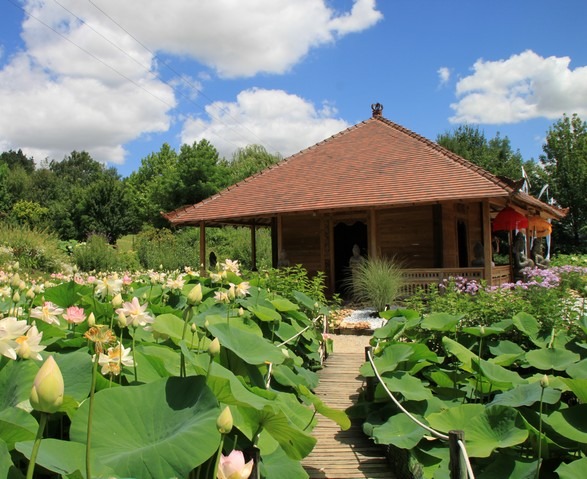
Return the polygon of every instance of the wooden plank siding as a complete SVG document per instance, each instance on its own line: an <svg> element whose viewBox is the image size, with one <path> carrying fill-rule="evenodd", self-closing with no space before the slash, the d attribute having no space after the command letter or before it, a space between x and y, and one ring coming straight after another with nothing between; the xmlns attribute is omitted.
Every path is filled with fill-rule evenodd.
<svg viewBox="0 0 587 479"><path fill-rule="evenodd" d="M405 268L433 268L435 263L434 252L434 221L432 205L406 208L399 208L379 210L377 214L377 239L378 249L382 257L396 257Z"/></svg>
<svg viewBox="0 0 587 479"><path fill-rule="evenodd" d="M286 251L291 266L302 264L311 276L319 271L323 271L324 263L321 252L324 251L322 237L322 216L304 215L281 216L281 231L281 248Z"/></svg>

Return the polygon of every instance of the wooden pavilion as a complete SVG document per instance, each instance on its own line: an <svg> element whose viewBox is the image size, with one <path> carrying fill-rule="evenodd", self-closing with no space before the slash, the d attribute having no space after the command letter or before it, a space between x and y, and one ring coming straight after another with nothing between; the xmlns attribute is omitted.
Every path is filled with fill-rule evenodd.
<svg viewBox="0 0 587 479"><path fill-rule="evenodd" d="M261 227L271 227L274 266L286 257L289 264L302 264L311 274L322 270L326 275L329 292L338 291L346 274L354 245L358 245L363 256L391 256L401 261L408 284L415 286L439 281L448 276L460 275L484 280L495 285L511 280L511 267L494 266L492 260L492 221L501 210L508 206L526 217L538 217L548 221L564 218L565 211L544 203L520 190L520 185L495 176L431 141L383 117L381 104L372 106L372 117L296 154L269 168L199 203L181 208L163 215L175 226L200 226L200 258L206 259L206 228L212 226L250 226L253 258L255 264L255 229Z"/></svg>

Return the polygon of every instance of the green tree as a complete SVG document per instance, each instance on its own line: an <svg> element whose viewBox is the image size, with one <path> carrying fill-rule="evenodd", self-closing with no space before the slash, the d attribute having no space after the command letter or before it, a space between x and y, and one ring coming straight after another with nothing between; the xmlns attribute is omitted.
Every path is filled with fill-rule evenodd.
<svg viewBox="0 0 587 479"><path fill-rule="evenodd" d="M118 238L126 234L137 231L138 227L136 216L132 210L126 189L123 184L117 177L105 176L98 181L92 184L86 189L79 207L80 237L77 239L85 239L92 234L99 234L105 236L110 243L115 243Z"/></svg>
<svg viewBox="0 0 587 479"><path fill-rule="evenodd" d="M20 149L16 152L10 149L8 152L4 152L0 154L0 163L4 163L11 169L18 167L22 168L24 170L28 173L32 173L35 169L35 164L33 159L27 157Z"/></svg>
<svg viewBox="0 0 587 479"><path fill-rule="evenodd" d="M168 176L163 186L164 192L164 206L167 211L183 206L196 203L214 194L225 185L227 173L226 168L220 161L218 151L211 143L204 139L199 142L194 142L191 146L186 144L182 145L178 157L178 163L173 175Z"/></svg>
<svg viewBox="0 0 587 479"><path fill-rule="evenodd" d="M538 177L537 165L532 161L524 161L519 151L513 151L508 137L501 137L499 133L493 138L488 141L483 131L476 127L468 125L461 125L451 132L446 132L437 137L437 143L447 149L468 160L495 175L515 180L522 178L522 166L530 176ZM539 183L533 182L531 177L531 183Z"/></svg>
<svg viewBox="0 0 587 479"><path fill-rule="evenodd" d="M239 148L233 155L231 161L224 160L224 164L228 170L227 183L225 186L229 186L245 179L271 166L279 163L283 158L279 155L275 155L268 153L264 147L260 145L250 145L243 148Z"/></svg>
<svg viewBox="0 0 587 479"><path fill-rule="evenodd" d="M137 171L124 180L129 193L129 200L137 213L138 218L141 224L148 224L159 227L167 224L159 212L168 208L166 201L167 191L173 188L173 183L177 177L176 172L178 160L178 154L165 142L159 152L153 153L141 160L141 164Z"/></svg>
<svg viewBox="0 0 587 479"><path fill-rule="evenodd" d="M559 243L560 249L566 252L571 252L584 249L587 230L587 123L581 120L576 113L570 117L565 115L550 127L547 133L546 142L543 148L545 155L541 156L541 161L550 178L550 185L551 193L558 203L569 208L567 216L561 223L562 228L555 229L555 233L560 232L555 238Z"/></svg>

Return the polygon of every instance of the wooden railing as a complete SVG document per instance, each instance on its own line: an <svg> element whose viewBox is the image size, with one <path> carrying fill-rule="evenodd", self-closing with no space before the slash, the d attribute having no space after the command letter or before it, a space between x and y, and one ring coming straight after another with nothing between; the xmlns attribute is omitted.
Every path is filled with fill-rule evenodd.
<svg viewBox="0 0 587 479"><path fill-rule="evenodd" d="M492 269L491 286L499 286L505 283L511 282L511 269L509 265L503 265L501 266L494 266Z"/></svg>
<svg viewBox="0 0 587 479"><path fill-rule="evenodd" d="M418 269L406 269L402 270L404 280L404 284L401 290L402 296L408 296L412 295L422 288L426 289L432 284L439 284L445 279L452 277L465 277L471 279L479 280L483 279L484 273L484 268L436 268L434 269L420 268Z"/></svg>
<svg viewBox="0 0 587 479"><path fill-rule="evenodd" d="M479 281L484 279L484 268L474 267L466 268L432 268L406 269L402 270L403 276L405 282L401 290L401 296L409 296L415 293L422 288L426 289L432 284L439 284L444 280L453 277L464 277L470 279ZM489 283L493 286L497 286L510 281L510 266L494 266L492 269L491 281Z"/></svg>

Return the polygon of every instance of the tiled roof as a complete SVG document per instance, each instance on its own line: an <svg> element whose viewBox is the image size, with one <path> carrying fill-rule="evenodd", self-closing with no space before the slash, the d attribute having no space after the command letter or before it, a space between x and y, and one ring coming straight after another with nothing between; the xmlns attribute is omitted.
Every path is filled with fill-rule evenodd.
<svg viewBox="0 0 587 479"><path fill-rule="evenodd" d="M448 200L475 200L485 198L506 198L513 193L512 188L491 174L431 141L380 116L374 116L284 160L280 163L231 187L199 203L167 213L165 217L173 224L196 224L201 221L219 223L244 222L253 218L268 218L279 213L291 213L308 211L343 210L440 202Z"/></svg>

